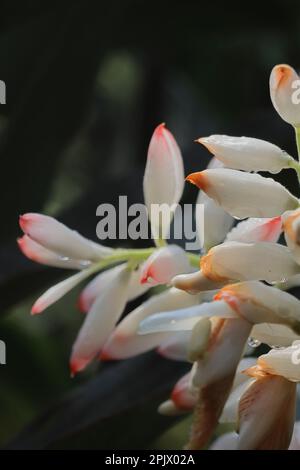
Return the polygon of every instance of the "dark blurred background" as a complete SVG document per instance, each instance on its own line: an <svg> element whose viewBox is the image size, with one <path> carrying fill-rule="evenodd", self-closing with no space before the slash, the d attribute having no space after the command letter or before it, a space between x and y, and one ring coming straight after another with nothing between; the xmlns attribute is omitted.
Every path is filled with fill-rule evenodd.
<svg viewBox="0 0 300 470"><path fill-rule="evenodd" d="M1 208L0 283L0 338L7 343L7 366L0 366L0 445L15 448L173 448L184 443L187 424L158 416L155 411L158 403L166 398L172 385L186 367L157 358L155 353L113 365L95 365L73 381L69 380L68 359L71 346L82 318L75 308L77 291L71 293L39 318L29 318L30 306L38 294L65 274L60 271L35 265L18 253L15 240L19 234L18 215L25 212L43 212L54 216L95 240L96 208L101 202L116 202L119 194L127 194L129 202L142 202L142 179L148 143L155 126L164 120L177 139L183 152L186 173L204 168L209 158L208 153L192 141L196 138L214 133L251 136L269 140L295 155L296 150L292 129L279 118L270 102L268 84L270 70L275 64L284 62L300 69L300 3L295 1L250 2L174 1L99 0L47 1L2 1L0 7L0 77L7 85L7 105L0 105L0 174ZM279 178L297 195L297 180L292 172L283 172ZM193 202L196 196L195 188L186 187L183 202Z"/></svg>

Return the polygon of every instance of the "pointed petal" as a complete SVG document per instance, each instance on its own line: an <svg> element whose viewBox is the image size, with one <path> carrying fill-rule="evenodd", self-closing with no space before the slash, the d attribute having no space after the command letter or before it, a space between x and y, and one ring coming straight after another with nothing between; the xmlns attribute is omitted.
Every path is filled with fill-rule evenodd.
<svg viewBox="0 0 300 470"><path fill-rule="evenodd" d="M281 217L276 217L274 218L250 218L246 220L241 222L228 233L225 241L232 241L248 243L257 242L272 242L276 243L278 240L282 231L282 226Z"/></svg>
<svg viewBox="0 0 300 470"><path fill-rule="evenodd" d="M208 254L201 258L200 265L204 275L213 281L220 282L231 279L242 280L263 280L272 283L283 280L295 274L299 273L299 268L287 247L278 244L265 242L250 243L232 242L227 242L211 249Z"/></svg>
<svg viewBox="0 0 300 470"><path fill-rule="evenodd" d="M40 264L68 269L81 269L85 268L91 264L90 261L86 261L74 260L69 258L63 257L45 248L41 245L37 243L28 236L24 234L24 236L18 239L17 241L20 249L25 256L33 261L40 263Z"/></svg>
<svg viewBox="0 0 300 470"><path fill-rule="evenodd" d="M186 413L186 411L178 408L172 400L166 400L165 402L161 403L161 404L158 409L158 413L165 416L177 416Z"/></svg>
<svg viewBox="0 0 300 470"><path fill-rule="evenodd" d="M155 130L149 145L147 161L145 170L143 186L144 190L144 197L151 223L151 228L154 239L165 238L166 234L164 229L168 230L168 223L165 228L161 226L158 219L151 217L151 209L154 204L167 204L170 208L174 206L174 210L180 199L184 188L184 171L183 162L180 150L172 134L166 128L164 124L160 124Z"/></svg>
<svg viewBox="0 0 300 470"><path fill-rule="evenodd" d="M46 248L62 256L83 260L98 260L111 253L112 250L106 247L102 246L87 239L82 236L77 232L70 229L55 219L51 217L35 213L28 213L20 216L20 226L24 233L30 237L33 240Z"/></svg>
<svg viewBox="0 0 300 470"><path fill-rule="evenodd" d="M170 336L169 333L150 334L146 336L141 336L137 334L138 328L141 321L150 315L161 310L165 311L197 304L199 301L199 296L192 296L175 288L171 288L157 295L154 295L130 313L119 323L110 337L103 347L101 359L123 359L131 357L159 346L164 340Z"/></svg>
<svg viewBox="0 0 300 470"><path fill-rule="evenodd" d="M296 209L299 205L298 201L284 186L270 178L266 178L258 174L248 173L236 170L222 168L220 169L210 169L189 175L186 179L201 189L227 212L233 216L242 219L248 217L275 217L280 215L287 210L291 210Z"/></svg>
<svg viewBox="0 0 300 470"><path fill-rule="evenodd" d="M151 283L152 285L159 284L169 284L172 278L178 274L189 272L192 270L187 256L184 250L178 246L174 245L170 245L159 249L153 252L144 264L142 270L140 279L142 284L147 283Z"/></svg>
<svg viewBox="0 0 300 470"><path fill-rule="evenodd" d="M284 168L288 168L293 160L288 154L275 145L266 141L254 138L246 137L235 137L224 135L212 135L208 137L201 138L197 141L204 145L218 159L228 168L247 171L267 171L271 173L278 173Z"/></svg>
<svg viewBox="0 0 300 470"><path fill-rule="evenodd" d="M91 275L90 269L86 269L64 280L53 286L40 296L34 304L31 311L32 314L38 314L45 310L45 309L53 304L61 298L78 284Z"/></svg>
<svg viewBox="0 0 300 470"><path fill-rule="evenodd" d="M299 101L297 100L298 94L295 95L300 84L298 75L293 68L285 64L281 64L275 66L272 70L270 77L270 93L272 102L274 107L283 120L291 124L296 127L300 125L300 116Z"/></svg>
<svg viewBox="0 0 300 470"><path fill-rule="evenodd" d="M107 287L97 298L87 315L78 335L73 347L70 362L70 367L73 373L75 373L85 368L100 351L122 313L126 304L131 273L126 267L122 271L117 273L114 279Z"/></svg>

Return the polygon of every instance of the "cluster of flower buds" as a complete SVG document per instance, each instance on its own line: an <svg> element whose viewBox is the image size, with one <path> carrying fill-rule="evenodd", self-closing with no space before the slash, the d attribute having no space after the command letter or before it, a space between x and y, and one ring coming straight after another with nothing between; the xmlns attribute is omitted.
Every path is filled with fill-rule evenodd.
<svg viewBox="0 0 300 470"><path fill-rule="evenodd" d="M300 174L300 163L275 145L255 138L214 135L197 140L214 155L207 169L189 175L186 179L200 189L197 202L204 206L204 249L200 256L188 253L177 245L166 245L164 229L157 221L149 220L157 246L145 249L110 249L86 239L50 217L38 214L25 214L19 219L24 235L19 241L20 248L27 257L39 263L80 271L48 290L37 300L32 309L33 314L39 314L82 281L97 274L84 288L79 299L80 309L87 314L72 350L70 365L72 374L82 371L95 357L104 360L125 359L153 349L166 358L191 363L191 370L177 382L168 400L161 404L158 412L169 415L194 412L194 419L187 449L201 449L210 444L219 422L231 423L237 431L222 436L211 445L211 449L300 449L299 426L295 421L296 387L300 379L300 301L285 290L290 286L300 285L300 202L285 187L273 179L259 175L259 170L274 174L290 168ZM184 184L184 169L181 153L173 136L163 124L156 128L150 143L143 184L145 203L149 210L152 204L166 204L175 208L182 195ZM270 81L271 98L275 108L283 119L295 127L298 149L300 138L300 108L294 99L295 83L299 78L295 71L287 65L278 65L272 70ZM127 302L143 294L155 285L166 286L160 292L152 295L126 316L121 318ZM249 346L266 344L271 350L258 358L249 357ZM283 232L286 244L277 243ZM234 226L234 219L244 219Z"/></svg>

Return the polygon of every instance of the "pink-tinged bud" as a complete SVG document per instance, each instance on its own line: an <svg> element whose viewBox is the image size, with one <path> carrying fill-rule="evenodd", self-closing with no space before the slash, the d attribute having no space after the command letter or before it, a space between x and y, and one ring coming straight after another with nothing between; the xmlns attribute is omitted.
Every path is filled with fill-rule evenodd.
<svg viewBox="0 0 300 470"><path fill-rule="evenodd" d="M104 247L85 238L77 232L70 229L55 219L51 217L40 214L32 213L21 215L19 219L21 230L33 240L49 250L54 252L62 256L82 260L98 260L106 256L112 252L111 248Z"/></svg>
<svg viewBox="0 0 300 470"><path fill-rule="evenodd" d="M158 284L169 284L172 278L177 275L183 273L191 272L191 267L187 255L183 249L176 245L170 245L165 247L155 250L151 256L145 262L142 269L140 281L142 284L149 283L153 285Z"/></svg>
<svg viewBox="0 0 300 470"><path fill-rule="evenodd" d="M165 416L178 416L186 413L186 411L178 408L172 400L167 400L160 404L160 405L158 408L158 413Z"/></svg>
<svg viewBox="0 0 300 470"><path fill-rule="evenodd" d="M277 288L269 286L257 281L250 281L229 285L221 289L214 299L227 302L230 307L237 313L237 315L251 323L265 323L284 324L290 327L298 334L300 333L300 301L292 295Z"/></svg>
<svg viewBox="0 0 300 470"><path fill-rule="evenodd" d="M174 288L171 288L157 295L153 295L125 317L117 326L105 344L101 352L101 360L125 359L142 353L157 347L165 340L170 338L170 334L166 333L150 334L146 336L142 336L138 334L138 329L142 320L159 311L165 311L196 305L199 301L199 296L191 296L186 293Z"/></svg>
<svg viewBox="0 0 300 470"><path fill-rule="evenodd" d="M90 276L90 272L86 269L68 278L53 286L40 296L34 304L30 312L34 315L40 313L60 299L77 285L85 279Z"/></svg>
<svg viewBox="0 0 300 470"><path fill-rule="evenodd" d="M171 400L175 403L176 407L184 411L189 411L193 410L194 406L196 405L197 399L197 390L193 390L190 385L191 377L191 371L182 377L176 384L171 394Z"/></svg>
<svg viewBox="0 0 300 470"><path fill-rule="evenodd" d="M172 134L166 128L164 124L160 124L155 130L149 145L148 154L143 183L145 203L147 207L151 224L152 233L155 239L164 238L169 227L162 227L158 220L151 218L151 206L155 204L158 205L166 204L171 208L176 206L181 198L184 186L184 171L183 162L180 150Z"/></svg>
<svg viewBox="0 0 300 470"><path fill-rule="evenodd" d="M114 278L117 273L123 270L124 265L119 265L98 274L92 281L91 280L83 290L80 295L78 302L79 309L83 312L88 312L98 295L100 295ZM140 283L140 278L142 267L132 272L132 275L130 281L128 295L128 302L143 294L152 286Z"/></svg>
<svg viewBox="0 0 300 470"><path fill-rule="evenodd" d="M295 417L296 391L296 385L282 377L278 375L271 375L256 366L247 370L246 373L256 378L255 382L251 384L241 398L239 405L239 437L237 450L281 450L288 449L292 434Z"/></svg>
<svg viewBox="0 0 300 470"><path fill-rule="evenodd" d="M287 247L274 243L261 242L253 243L227 242L211 249L208 254L202 257L200 261L201 272L208 278L216 282L224 282L231 279L238 280L263 280L270 283L280 281L299 273L299 267L294 260L290 251Z"/></svg>
<svg viewBox="0 0 300 470"><path fill-rule="evenodd" d="M121 315L126 304L131 273L125 267L122 271L117 273L114 279L107 287L97 298L91 308L86 317L73 346L70 362L70 368L74 374L85 368L100 352L104 344Z"/></svg>
<svg viewBox="0 0 300 470"><path fill-rule="evenodd" d="M210 169L190 174L186 179L201 189L227 212L234 217L242 219L248 217L275 217L280 215L286 211L295 209L300 206L297 198L292 195L284 186L270 178L266 178L258 174L245 172L223 168L218 169Z"/></svg>
<svg viewBox="0 0 300 470"><path fill-rule="evenodd" d="M20 249L25 256L31 260L41 264L51 266L58 267L66 269L82 269L87 267L90 263L89 261L87 262L78 260L74 260L69 258L63 257L45 248L41 245L37 243L28 236L24 234L24 236L18 239L17 242Z"/></svg>
<svg viewBox="0 0 300 470"><path fill-rule="evenodd" d="M288 65L283 64L277 65L272 69L270 77L270 95L274 107L283 120L291 124L296 127L300 127L300 106L299 108L300 99L299 95L300 79L298 75L293 68Z"/></svg>
<svg viewBox="0 0 300 470"><path fill-rule="evenodd" d="M280 215L279 217L269 218L250 218L246 220L241 222L228 233L225 241L234 241L247 243L258 242L271 242L276 243L278 240L282 231L282 221Z"/></svg>
<svg viewBox="0 0 300 470"><path fill-rule="evenodd" d="M273 173L278 173L284 168L288 168L293 160L288 154L275 145L266 141L254 138L246 137L233 137L225 135L212 135L208 137L201 138L197 141L202 144L219 160L228 168L247 171L267 171Z"/></svg>

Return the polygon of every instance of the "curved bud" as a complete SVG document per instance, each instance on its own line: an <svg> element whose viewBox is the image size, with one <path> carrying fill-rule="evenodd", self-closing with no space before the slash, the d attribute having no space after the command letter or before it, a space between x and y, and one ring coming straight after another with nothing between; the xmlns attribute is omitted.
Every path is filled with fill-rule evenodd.
<svg viewBox="0 0 300 470"><path fill-rule="evenodd" d="M37 243L28 236L25 235L17 240L18 245L20 249L25 256L31 260L41 264L66 269L75 269L80 270L87 267L92 263L89 261L84 261L76 260L58 255L58 254L45 248L41 245Z"/></svg>
<svg viewBox="0 0 300 470"><path fill-rule="evenodd" d="M276 243L278 240L282 231L282 224L281 217L279 216L274 218L250 218L237 224L227 235L225 242L230 241L234 241L247 243L258 242L271 242Z"/></svg>
<svg viewBox="0 0 300 470"><path fill-rule="evenodd" d="M125 265L121 264L98 274L92 281L90 281L80 294L78 303L79 307L82 312L87 312L91 307L98 295L99 295L106 289L109 284L114 278L117 273L123 270L124 266ZM141 284L139 281L142 267L138 267L140 268L132 272L131 276L128 293L128 301L132 300L146 292L150 287L149 285Z"/></svg>
<svg viewBox="0 0 300 470"><path fill-rule="evenodd" d="M293 158L284 151L275 145L266 141L254 138L246 137L235 137L224 135L213 135L198 139L198 142L202 144L218 159L227 167L233 169L242 170L250 172L263 171L267 171L271 173L278 173L284 168L288 168Z"/></svg>
<svg viewBox="0 0 300 470"><path fill-rule="evenodd" d="M285 64L275 65L271 72L270 79L270 95L274 107L283 120L296 127L300 126L299 92L297 92L300 85L300 78L293 68Z"/></svg>
<svg viewBox="0 0 300 470"><path fill-rule="evenodd" d="M288 448L291 439L295 415L296 393L296 386L282 377L268 374L263 371L252 372L250 369L246 372L251 371L251 376L255 375L256 381L250 385L240 400L239 407L239 431L238 450L283 450Z"/></svg>
<svg viewBox="0 0 300 470"><path fill-rule="evenodd" d="M214 291L221 287L228 282L226 278L225 282L217 281L212 280L204 275L202 271L198 271L190 274L184 274L175 276L171 281L171 285L172 285L178 289L188 292L190 294L195 294L201 292Z"/></svg>
<svg viewBox="0 0 300 470"><path fill-rule="evenodd" d="M243 318L252 323L278 323L287 325L291 328L298 334L300 333L300 301L292 295L288 293L256 281L244 282L226 286L216 295L215 299L227 302L238 315Z"/></svg>
<svg viewBox="0 0 300 470"><path fill-rule="evenodd" d="M181 197L184 186L184 169L183 162L180 150L172 134L166 128L164 124L160 124L155 130L149 145L147 160L144 176L143 186L145 203L147 207L150 220L152 233L155 239L164 239L169 228L168 224L161 225L158 217L151 217L151 211L153 205L168 205L173 213Z"/></svg>
<svg viewBox="0 0 300 470"><path fill-rule="evenodd" d="M126 304L131 273L125 266L121 272L116 273L115 278L97 298L91 308L86 317L73 346L70 362L70 368L73 375L85 368L100 351L121 315Z"/></svg>
<svg viewBox="0 0 300 470"><path fill-rule="evenodd" d="M169 284L172 278L177 275L182 273L191 272L191 267L187 255L183 249L176 245L168 245L168 246L155 250L149 257L144 264L141 273L140 281L142 284L149 283L153 285L158 284Z"/></svg>
<svg viewBox="0 0 300 470"><path fill-rule="evenodd" d="M126 316L117 326L103 347L101 354L101 359L107 360L114 359L123 359L128 358L152 349L160 345L166 339L171 336L167 333L150 334L146 336L141 336L137 333L140 322L148 316L161 310L166 311L186 307L199 303L199 296L192 296L175 288L171 288L157 295L154 295Z"/></svg>
<svg viewBox="0 0 300 470"><path fill-rule="evenodd" d="M284 186L270 178L266 178L258 174L242 172L241 171L222 168L220 169L210 169L190 174L186 179L201 189L227 212L233 216L242 219L248 217L275 217L280 215L287 210L292 210L299 207L299 202Z"/></svg>
<svg viewBox="0 0 300 470"><path fill-rule="evenodd" d="M225 282L230 279L243 280L263 280L272 283L278 281L282 281L289 277L299 273L299 267L292 257L291 253L287 247L274 243L261 242L255 243L227 242L211 249L208 254L202 257L200 261L201 272L208 278L215 282Z"/></svg>
<svg viewBox="0 0 300 470"><path fill-rule="evenodd" d="M86 269L62 281L55 285L50 288L39 297L32 307L31 311L32 315L40 313L60 299L77 285L92 274L89 269Z"/></svg>
<svg viewBox="0 0 300 470"><path fill-rule="evenodd" d="M158 408L158 413L165 416L177 416L186 413L186 411L178 408L172 400L167 400L160 404L160 405Z"/></svg>
<svg viewBox="0 0 300 470"><path fill-rule="evenodd" d="M20 216L20 226L24 233L30 237L33 240L46 248L62 256L83 260L98 260L106 256L112 252L112 249L103 246L93 242L85 238L75 231L70 229L66 226L50 216L34 213L28 213Z"/></svg>

